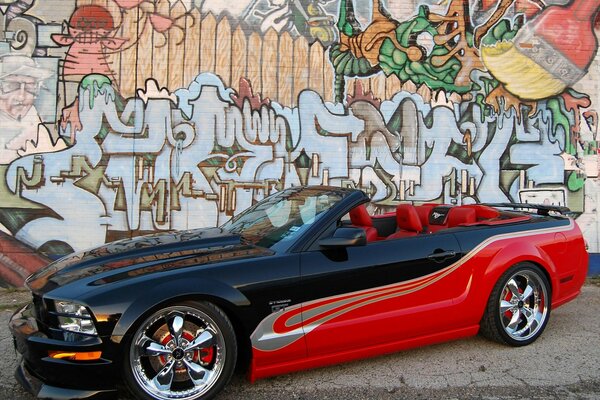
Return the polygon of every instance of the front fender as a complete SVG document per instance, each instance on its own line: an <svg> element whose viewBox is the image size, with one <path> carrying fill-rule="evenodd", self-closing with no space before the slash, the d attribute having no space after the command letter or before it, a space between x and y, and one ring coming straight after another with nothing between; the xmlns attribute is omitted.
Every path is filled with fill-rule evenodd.
<svg viewBox="0 0 600 400"><path fill-rule="evenodd" d="M219 281L211 279L193 279L185 278L171 281L155 285L151 288L146 288L142 291L136 291L142 295L138 297L128 306L119 319L113 331L111 338L115 343L119 343L124 336L141 316L160 305L171 302L178 298L213 297L221 299L235 306L245 306L250 305L250 301L238 290Z"/></svg>

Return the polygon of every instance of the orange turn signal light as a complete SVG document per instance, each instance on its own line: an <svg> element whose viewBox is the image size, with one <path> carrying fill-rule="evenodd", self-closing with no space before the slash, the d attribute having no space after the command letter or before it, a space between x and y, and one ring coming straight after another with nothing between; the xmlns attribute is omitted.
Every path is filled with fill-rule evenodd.
<svg viewBox="0 0 600 400"><path fill-rule="evenodd" d="M49 357L56 359L62 359L78 361L84 361L97 360L101 358L102 351L84 352L75 352L53 351L49 351Z"/></svg>

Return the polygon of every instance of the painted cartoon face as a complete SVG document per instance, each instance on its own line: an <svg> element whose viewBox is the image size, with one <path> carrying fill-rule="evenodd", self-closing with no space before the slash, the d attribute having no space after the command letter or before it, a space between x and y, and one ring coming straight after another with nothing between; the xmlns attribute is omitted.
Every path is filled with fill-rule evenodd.
<svg viewBox="0 0 600 400"><path fill-rule="evenodd" d="M70 46L76 43L80 44L77 51L79 53L96 53L101 52L103 47L115 50L119 49L126 40L119 38L112 37L115 27L113 18L109 11L103 7L92 5L80 7L73 13L68 23L68 34L53 34L52 39L57 43L63 46Z"/></svg>
<svg viewBox="0 0 600 400"><path fill-rule="evenodd" d="M0 80L0 109L15 119L20 119L25 116L32 106L40 88L39 81L32 77L21 75L9 75Z"/></svg>
<svg viewBox="0 0 600 400"><path fill-rule="evenodd" d="M411 81L418 85L425 83L431 90L441 89L462 93L471 89L470 83L463 85L457 84L456 77L461 68L461 64L455 57L446 57L450 51L446 46L435 43L434 38L438 33L434 24L428 20L425 8L421 8L418 15L412 19L399 24L395 32L397 42L403 49L397 47L392 40L386 40L380 48L379 61L381 68L388 74L394 73L403 81Z"/></svg>
<svg viewBox="0 0 600 400"><path fill-rule="evenodd" d="M83 43L93 43L101 41L104 38L114 29L114 22L110 13L104 8L100 6L84 6L77 9L73 14L69 22L69 32L74 40Z"/></svg>

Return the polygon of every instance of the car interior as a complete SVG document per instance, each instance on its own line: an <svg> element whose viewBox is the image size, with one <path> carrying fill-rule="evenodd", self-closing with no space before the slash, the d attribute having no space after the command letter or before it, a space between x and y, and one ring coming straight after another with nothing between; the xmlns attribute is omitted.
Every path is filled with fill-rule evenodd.
<svg viewBox="0 0 600 400"><path fill-rule="evenodd" d="M350 211L343 225L364 228L368 242L409 237L426 234L433 234L451 228L486 225L495 225L527 221L530 217L508 211L501 211L489 206L478 204L456 206L430 203L420 205L404 204L399 204L394 211L379 215L370 215L365 204L361 204Z"/></svg>

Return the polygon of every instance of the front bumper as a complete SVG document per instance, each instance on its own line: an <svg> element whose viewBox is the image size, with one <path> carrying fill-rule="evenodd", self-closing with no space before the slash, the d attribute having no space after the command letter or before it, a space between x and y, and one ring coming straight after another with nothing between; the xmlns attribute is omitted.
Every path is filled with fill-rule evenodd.
<svg viewBox="0 0 600 400"><path fill-rule="evenodd" d="M9 327L14 340L15 347L22 357L20 364L15 373L15 377L25 390L40 398L67 399L82 399L115 398L117 393L116 388L117 374L115 370L118 369L110 358L102 358L92 361L71 361L63 359L57 359L49 357L49 351L74 352L83 352L102 351L103 356L116 353L99 338L92 338L77 342L68 342L50 338L38 328L38 324L32 312L34 306L30 304L16 312L10 319Z"/></svg>
<svg viewBox="0 0 600 400"><path fill-rule="evenodd" d="M116 390L95 390L73 389L64 388L48 385L44 383L39 379L30 374L27 369L24 362L22 361L17 368L15 372L15 377L25 390L39 398L60 399L68 400L71 399L114 399L118 396Z"/></svg>

